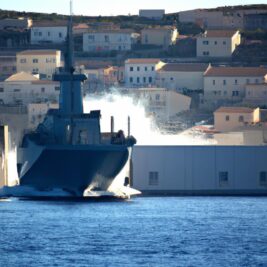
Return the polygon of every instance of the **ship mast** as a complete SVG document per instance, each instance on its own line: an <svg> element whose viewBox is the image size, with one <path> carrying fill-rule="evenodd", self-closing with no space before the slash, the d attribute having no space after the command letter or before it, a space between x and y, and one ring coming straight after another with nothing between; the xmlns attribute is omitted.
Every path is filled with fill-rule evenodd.
<svg viewBox="0 0 267 267"><path fill-rule="evenodd" d="M73 31L72 33L73 27L73 2L74 1L70 0L70 13L68 22L67 43L66 51L65 56L65 72L69 73L73 73L74 72L73 63Z"/></svg>

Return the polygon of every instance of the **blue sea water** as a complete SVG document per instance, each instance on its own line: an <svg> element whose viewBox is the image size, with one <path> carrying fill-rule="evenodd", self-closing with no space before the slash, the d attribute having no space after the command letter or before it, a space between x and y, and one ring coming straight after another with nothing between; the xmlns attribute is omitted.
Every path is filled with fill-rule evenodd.
<svg viewBox="0 0 267 267"><path fill-rule="evenodd" d="M147 198L139 197L129 201L115 202L25 201L14 199L7 201L0 201L0 266L120 266L256 266L267 266L267 198L235 197L152 197Z"/></svg>

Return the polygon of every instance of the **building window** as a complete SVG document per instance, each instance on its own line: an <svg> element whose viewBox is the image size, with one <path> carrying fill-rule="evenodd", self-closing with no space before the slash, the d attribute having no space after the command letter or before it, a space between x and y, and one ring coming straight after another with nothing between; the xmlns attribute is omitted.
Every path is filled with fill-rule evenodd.
<svg viewBox="0 0 267 267"><path fill-rule="evenodd" d="M214 79L213 81L213 85L217 84L216 83Z"/></svg>
<svg viewBox="0 0 267 267"><path fill-rule="evenodd" d="M0 91L1 93L4 92L4 88L0 88Z"/></svg>
<svg viewBox="0 0 267 267"><path fill-rule="evenodd" d="M258 84L259 83L258 79L255 79L255 83Z"/></svg>
<svg viewBox="0 0 267 267"><path fill-rule="evenodd" d="M144 69L146 72L148 70L146 66Z"/></svg>
<svg viewBox="0 0 267 267"><path fill-rule="evenodd" d="M152 77L149 77L149 83L152 83Z"/></svg>
<svg viewBox="0 0 267 267"><path fill-rule="evenodd" d="M228 185L229 180L228 177L228 172L224 171L220 172L219 173L219 185L222 186Z"/></svg>
<svg viewBox="0 0 267 267"><path fill-rule="evenodd" d="M157 186L159 183L159 177L158 172L156 172L152 171L154 172L149 172L149 180L148 182L149 186Z"/></svg>
<svg viewBox="0 0 267 267"><path fill-rule="evenodd" d="M22 90L18 89L14 89L13 92L20 92Z"/></svg>
<svg viewBox="0 0 267 267"><path fill-rule="evenodd" d="M143 83L146 83L146 77L143 77Z"/></svg>
<svg viewBox="0 0 267 267"><path fill-rule="evenodd" d="M245 116L241 115L239 117L239 122L244 122L244 117Z"/></svg>
<svg viewBox="0 0 267 267"><path fill-rule="evenodd" d="M249 84L250 83L250 79L246 79L246 83Z"/></svg>
<svg viewBox="0 0 267 267"><path fill-rule="evenodd" d="M203 41L203 45L208 45L209 43L209 41Z"/></svg>
<svg viewBox="0 0 267 267"><path fill-rule="evenodd" d="M151 69L153 72L155 68L154 67L153 65L151 68Z"/></svg>
<svg viewBox="0 0 267 267"><path fill-rule="evenodd" d="M109 42L109 37L110 36L106 35L104 37L105 42Z"/></svg>
<svg viewBox="0 0 267 267"><path fill-rule="evenodd" d="M239 91L232 91L232 96L239 96Z"/></svg>
<svg viewBox="0 0 267 267"><path fill-rule="evenodd" d="M267 172L265 171L261 171L259 175L259 182L260 186L267 186Z"/></svg>
<svg viewBox="0 0 267 267"><path fill-rule="evenodd" d="M230 116L228 115L226 115L225 118L226 121L230 121Z"/></svg>
<svg viewBox="0 0 267 267"><path fill-rule="evenodd" d="M235 83L236 86L238 84L238 80L236 78Z"/></svg>
<svg viewBox="0 0 267 267"><path fill-rule="evenodd" d="M26 59L24 58L22 59L20 59L20 63L26 63Z"/></svg>
<svg viewBox="0 0 267 267"><path fill-rule="evenodd" d="M47 35L50 36L50 32L47 32Z"/></svg>
<svg viewBox="0 0 267 267"><path fill-rule="evenodd" d="M63 33L59 32L59 38L62 38L62 34Z"/></svg>
<svg viewBox="0 0 267 267"><path fill-rule="evenodd" d="M137 83L140 83L140 79L141 78L137 77Z"/></svg>
<svg viewBox="0 0 267 267"><path fill-rule="evenodd" d="M45 88L41 88L41 92L44 93L45 92Z"/></svg>
<svg viewBox="0 0 267 267"><path fill-rule="evenodd" d="M223 80L223 85L226 85L226 80Z"/></svg>
<svg viewBox="0 0 267 267"><path fill-rule="evenodd" d="M130 77L129 79L130 83L133 83L133 77Z"/></svg>
<svg viewBox="0 0 267 267"><path fill-rule="evenodd" d="M140 67L138 65L137 70L138 71L140 71Z"/></svg>
<svg viewBox="0 0 267 267"><path fill-rule="evenodd" d="M33 63L38 63L38 59L33 59Z"/></svg>
<svg viewBox="0 0 267 267"><path fill-rule="evenodd" d="M88 35L88 39L90 42L94 42L95 40L95 36L93 35Z"/></svg>
<svg viewBox="0 0 267 267"><path fill-rule="evenodd" d="M158 94L156 94L155 98L158 102L160 99L160 95Z"/></svg>
<svg viewBox="0 0 267 267"><path fill-rule="evenodd" d="M214 44L217 45L217 41L214 41Z"/></svg>
<svg viewBox="0 0 267 267"><path fill-rule="evenodd" d="M39 36L42 36L42 32L39 32Z"/></svg>
<svg viewBox="0 0 267 267"><path fill-rule="evenodd" d="M34 68L32 71L32 73L38 73L39 71L39 69L38 68Z"/></svg>
<svg viewBox="0 0 267 267"><path fill-rule="evenodd" d="M206 56L210 55L209 54L209 51L203 51L203 55Z"/></svg>
<svg viewBox="0 0 267 267"><path fill-rule="evenodd" d="M131 73L134 69L133 67L130 67L130 68Z"/></svg>
<svg viewBox="0 0 267 267"><path fill-rule="evenodd" d="M55 89L55 91L60 91L60 87L56 86Z"/></svg>
<svg viewBox="0 0 267 267"><path fill-rule="evenodd" d="M226 41L223 41L223 45L226 45Z"/></svg>

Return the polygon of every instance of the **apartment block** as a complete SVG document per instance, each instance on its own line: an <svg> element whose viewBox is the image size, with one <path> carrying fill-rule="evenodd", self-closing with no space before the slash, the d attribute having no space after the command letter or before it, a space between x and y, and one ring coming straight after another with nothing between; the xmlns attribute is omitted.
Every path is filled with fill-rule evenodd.
<svg viewBox="0 0 267 267"><path fill-rule="evenodd" d="M116 51L128 51L132 49L132 45L134 44L137 37L137 34L132 30L124 30L121 29L117 30L110 30L100 31L85 33L83 35L83 51L90 52Z"/></svg>
<svg viewBox="0 0 267 267"><path fill-rule="evenodd" d="M267 78L267 69L263 67L234 67L220 66L218 67L210 66L204 74L204 99L202 105L211 104L215 105L232 102L233 103L242 101L244 99L246 90L246 86L250 84L260 84L265 82Z"/></svg>
<svg viewBox="0 0 267 267"><path fill-rule="evenodd" d="M201 34L197 37L197 57L206 58L227 58L231 57L237 46L240 45L241 41L241 36L239 32L240 31L218 30L209 30Z"/></svg>
<svg viewBox="0 0 267 267"><path fill-rule="evenodd" d="M151 86L155 85L156 78L156 74L157 72L165 63L160 60L161 59L150 58L146 59L144 58L140 59L129 59L125 61L125 86L128 87L144 87Z"/></svg>
<svg viewBox="0 0 267 267"><path fill-rule="evenodd" d="M151 45L162 46L163 48L167 48L171 45L176 43L176 40L178 36L178 33L177 28L168 26L163 27L146 28L141 31L141 43L144 45Z"/></svg>
<svg viewBox="0 0 267 267"><path fill-rule="evenodd" d="M0 104L9 105L21 105L26 106L30 103L51 102L58 102L58 99L60 90L60 86L58 82L46 80L41 80L37 77L31 74L23 72L21 72L11 76L3 82L0 82Z"/></svg>
<svg viewBox="0 0 267 267"><path fill-rule="evenodd" d="M156 79L156 86L174 90L182 92L186 90L191 91L199 91L204 89L204 84L203 75L207 69L208 69L209 65L204 63L167 63L160 68L157 72Z"/></svg>
<svg viewBox="0 0 267 267"><path fill-rule="evenodd" d="M248 124L255 124L259 122L260 122L260 109L258 108L254 109L245 107L221 107L215 111L214 114L214 125L216 130L221 132L225 132L232 131L238 129L238 128Z"/></svg>
<svg viewBox="0 0 267 267"><path fill-rule="evenodd" d="M34 23L31 29L31 37L30 35L31 40L31 44L40 44L45 43L58 44L63 43L66 41L67 33L67 23L65 22L37 22L35 23Z"/></svg>
<svg viewBox="0 0 267 267"><path fill-rule="evenodd" d="M57 50L26 50L21 52L17 53L16 57L17 67L17 72L25 72L39 74L41 78L52 79L52 76L56 69L57 68L61 66L61 51Z"/></svg>

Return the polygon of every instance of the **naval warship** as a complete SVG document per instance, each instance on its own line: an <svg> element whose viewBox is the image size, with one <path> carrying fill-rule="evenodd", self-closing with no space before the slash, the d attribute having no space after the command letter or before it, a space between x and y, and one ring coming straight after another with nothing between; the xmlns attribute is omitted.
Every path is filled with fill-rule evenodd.
<svg viewBox="0 0 267 267"><path fill-rule="evenodd" d="M65 55L65 67L61 68L54 74L53 79L60 82L60 87L59 108L49 110L43 122L39 124L35 131L25 134L18 150L17 165L20 186L30 187L40 192L59 190L66 192L69 196L82 197L86 189L97 191L107 191L115 178L130 160L131 150L136 142L135 138L129 134L126 137L122 131L117 132L102 133L100 129L100 124L101 114L99 110L92 111L86 115L83 110L83 100L82 83L86 80L86 76L73 68L73 48L72 25L72 14L70 14L68 26L67 43L67 47Z"/></svg>

